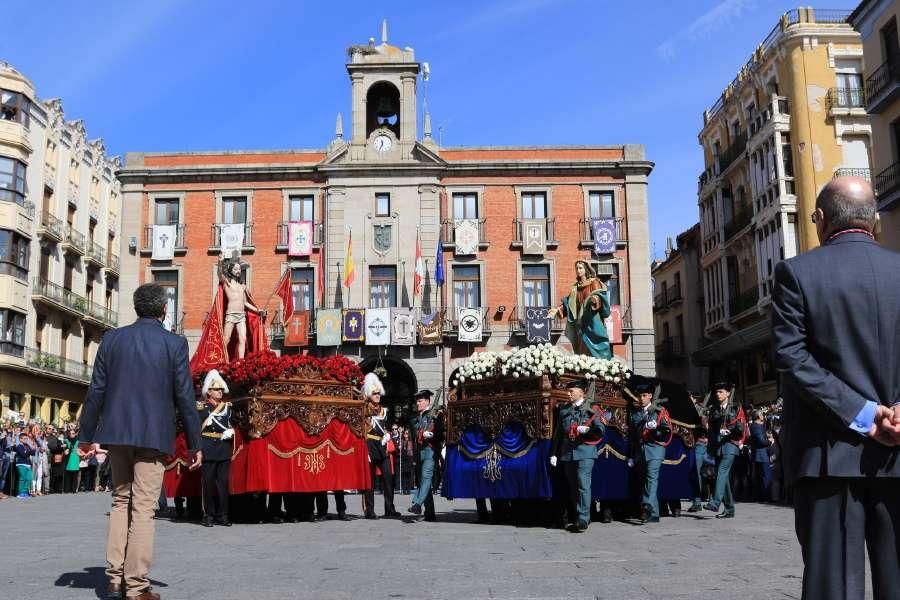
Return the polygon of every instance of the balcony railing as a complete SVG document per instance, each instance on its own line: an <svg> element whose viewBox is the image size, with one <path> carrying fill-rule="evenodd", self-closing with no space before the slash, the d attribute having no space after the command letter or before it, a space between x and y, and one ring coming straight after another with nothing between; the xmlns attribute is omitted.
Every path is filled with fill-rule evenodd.
<svg viewBox="0 0 900 600"><path fill-rule="evenodd" d="M77 294L57 284L35 276L33 280L32 294L46 299L58 306L69 310L80 315L87 313L89 305L89 301L84 297Z"/></svg>
<svg viewBox="0 0 900 600"><path fill-rule="evenodd" d="M146 225L144 228L142 247L142 252L151 252L153 249L153 229L154 225ZM185 238L185 224L178 224L176 227L176 232L175 251L183 251L186 249Z"/></svg>
<svg viewBox="0 0 900 600"><path fill-rule="evenodd" d="M660 292L654 295L653 310L661 310L666 308L666 297L664 292Z"/></svg>
<svg viewBox="0 0 900 600"><path fill-rule="evenodd" d="M71 225L67 224L65 230L64 236L62 241L65 248L65 250L74 252L83 255L85 252L85 235L74 229Z"/></svg>
<svg viewBox="0 0 900 600"><path fill-rule="evenodd" d="M593 245L594 241L594 235L593 231L592 218L586 218L580 220L581 240L582 245ZM627 241L625 218L623 217L614 218L615 222L615 235L617 243Z"/></svg>
<svg viewBox="0 0 900 600"><path fill-rule="evenodd" d="M521 307L515 306L508 320L510 332L516 335L525 335L527 332L527 325L524 312L526 308L551 308L549 307ZM560 334L566 330L566 320L562 315L558 315L551 320L551 334Z"/></svg>
<svg viewBox="0 0 900 600"><path fill-rule="evenodd" d="M741 313L756 307L759 297L759 291L758 287L754 285L753 287L742 293L740 293L732 297L729 302L730 314L732 318Z"/></svg>
<svg viewBox="0 0 900 600"><path fill-rule="evenodd" d="M853 11L844 9L820 9L816 8L811 10L810 20L815 23L836 24L844 24L848 22L848 18Z"/></svg>
<svg viewBox="0 0 900 600"><path fill-rule="evenodd" d="M876 112L883 104L891 99L898 92L900 80L900 56L890 56L887 60L874 70L866 79L865 88L866 104L868 112Z"/></svg>
<svg viewBox="0 0 900 600"><path fill-rule="evenodd" d="M830 88L826 96L826 105L829 110L838 109L842 109L865 108L866 102L864 89L858 88L836 87Z"/></svg>
<svg viewBox="0 0 900 600"><path fill-rule="evenodd" d="M720 173L725 170L739 158L742 156L746 147L747 139L746 135L742 134L737 136L731 146L730 146L718 157L719 171Z"/></svg>
<svg viewBox="0 0 900 600"><path fill-rule="evenodd" d="M277 240L276 244L278 249L287 249L289 244L289 222L280 222L277 226ZM313 225L313 246L321 246L324 242L324 223L320 222L315 222ZM247 242L245 238L245 246Z"/></svg>
<svg viewBox="0 0 900 600"><path fill-rule="evenodd" d="M885 196L897 189L900 184L900 162L895 162L875 176L875 191L877 196Z"/></svg>
<svg viewBox="0 0 900 600"><path fill-rule="evenodd" d="M43 236L56 241L62 241L65 228L64 223L59 219L47 211L42 211L41 216L40 225L38 233Z"/></svg>
<svg viewBox="0 0 900 600"><path fill-rule="evenodd" d="M451 307L445 312L444 329L444 335L454 337L458 335L459 329L459 325L458 312L456 307ZM482 316L482 329L483 335L489 335L491 332L491 323L489 317L489 307L471 307L472 308L480 308Z"/></svg>
<svg viewBox="0 0 900 600"><path fill-rule="evenodd" d="M80 381L87 382L91 381L92 366L68 359L58 355L52 354L33 348L25 348L25 358L27 366L47 373L53 373L76 379Z"/></svg>
<svg viewBox="0 0 900 600"><path fill-rule="evenodd" d="M213 224L211 227L211 242L210 247L215 248L221 248L221 231L220 224ZM244 223L244 231L243 248L253 247L252 233L253 223Z"/></svg>
<svg viewBox="0 0 900 600"><path fill-rule="evenodd" d="M112 254L111 253L107 255L106 268L108 269L108 273L114 274L118 274L120 271L120 259L118 255Z"/></svg>
<svg viewBox="0 0 900 600"><path fill-rule="evenodd" d="M670 306L683 300L681 287L681 283L677 283L666 289L666 305Z"/></svg>
<svg viewBox="0 0 900 600"><path fill-rule="evenodd" d="M524 235L524 219L513 219L512 226L512 232L513 238L512 243L519 246L523 245ZM558 245L559 242L556 237L555 232L555 218L546 218L545 220L546 242L549 245Z"/></svg>
<svg viewBox="0 0 900 600"><path fill-rule="evenodd" d="M846 176L862 178L867 181L871 181L871 170L867 168L837 168L832 178L842 177Z"/></svg>
<svg viewBox="0 0 900 600"><path fill-rule="evenodd" d="M106 249L102 246L93 242L87 243L86 258L91 262L95 263L97 266L102 267L106 265Z"/></svg>
<svg viewBox="0 0 900 600"><path fill-rule="evenodd" d="M283 339L285 336L285 324L280 320L272 322L270 332L273 339ZM316 326L315 311L310 311L310 316L308 324L308 336L314 336L316 333ZM178 333L183 333L183 330ZM183 319L182 324L183 326Z"/></svg>
<svg viewBox="0 0 900 600"><path fill-rule="evenodd" d="M735 214L732 219L732 220L724 224L724 234L725 240L729 240L738 232L748 225L749 225L753 217L753 213L752 206L746 206Z"/></svg>
<svg viewBox="0 0 900 600"><path fill-rule="evenodd" d="M89 301L88 311L86 312L86 316L104 325L111 327L117 327L118 323L118 313L115 311L105 306Z"/></svg>
<svg viewBox="0 0 900 600"><path fill-rule="evenodd" d="M447 248L451 248L455 246L456 242L455 235L456 225L459 220L453 219L446 219L441 221L441 238L443 246ZM487 245L488 243L486 236L486 219L472 219L477 221L478 231L479 245Z"/></svg>
<svg viewBox="0 0 900 600"><path fill-rule="evenodd" d="M685 356L684 349L683 340L681 336L673 336L663 339L656 347L656 359L661 362L665 362Z"/></svg>

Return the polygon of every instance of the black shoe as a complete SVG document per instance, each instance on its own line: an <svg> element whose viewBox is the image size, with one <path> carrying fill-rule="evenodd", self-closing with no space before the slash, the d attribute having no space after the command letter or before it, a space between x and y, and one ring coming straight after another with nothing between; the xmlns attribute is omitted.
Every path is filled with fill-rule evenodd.
<svg viewBox="0 0 900 600"><path fill-rule="evenodd" d="M704 509L707 510L714 512L718 512L719 510L719 506L715 505L710 502L703 506Z"/></svg>
<svg viewBox="0 0 900 600"><path fill-rule="evenodd" d="M216 525L219 525L227 527L231 527L232 523L226 518L222 519L217 519L215 522Z"/></svg>
<svg viewBox="0 0 900 600"><path fill-rule="evenodd" d="M377 520L378 518L378 516L374 513L367 513L364 515L365 519L373 520Z"/></svg>
<svg viewBox="0 0 900 600"><path fill-rule="evenodd" d="M429 522L436 522L436 517L432 515L433 516L426 516L424 517L424 521Z"/></svg>
<svg viewBox="0 0 900 600"><path fill-rule="evenodd" d="M611 523L613 519L612 516L612 509L608 507L604 507L601 512L600 521L602 523Z"/></svg>
<svg viewBox="0 0 900 600"><path fill-rule="evenodd" d="M291 516L293 517L288 517L284 520L288 523L294 524L299 522L299 519L295 517Z"/></svg>
<svg viewBox="0 0 900 600"><path fill-rule="evenodd" d="M384 516L387 518L398 518L402 516L401 513L393 509L389 511L386 511Z"/></svg>
<svg viewBox="0 0 900 600"><path fill-rule="evenodd" d="M702 506L699 504L692 504L687 510L687 512L692 513L700 512L702 510Z"/></svg>
<svg viewBox="0 0 900 600"><path fill-rule="evenodd" d="M716 518L722 519L723 518L734 518L736 513L727 511L720 514L716 515Z"/></svg>
<svg viewBox="0 0 900 600"><path fill-rule="evenodd" d="M274 524L279 524L283 523L283 519L280 515L276 515L271 517L267 521Z"/></svg>
<svg viewBox="0 0 900 600"><path fill-rule="evenodd" d="M588 528L588 524L584 522L579 522L576 524L574 524L568 527L568 531L575 533L581 533L585 532Z"/></svg>
<svg viewBox="0 0 900 600"><path fill-rule="evenodd" d="M313 517L313 521L316 522L321 521L325 521L327 518L327 514L318 514Z"/></svg>
<svg viewBox="0 0 900 600"><path fill-rule="evenodd" d="M213 519L210 517L203 517L202 521L202 525L206 527L213 527L214 525Z"/></svg>
<svg viewBox="0 0 900 600"><path fill-rule="evenodd" d="M414 503L409 507L408 512L418 515L422 514L422 507L420 504L416 504Z"/></svg>
<svg viewBox="0 0 900 600"><path fill-rule="evenodd" d="M677 518L681 516L682 512L681 508L679 507L673 509L671 515L672 517Z"/></svg>
<svg viewBox="0 0 900 600"><path fill-rule="evenodd" d="M351 517L344 512L339 512L338 515L338 519L342 521L348 521L352 520Z"/></svg>
<svg viewBox="0 0 900 600"><path fill-rule="evenodd" d="M652 507L648 504L641 504L640 522L645 523L651 518L652 511Z"/></svg>

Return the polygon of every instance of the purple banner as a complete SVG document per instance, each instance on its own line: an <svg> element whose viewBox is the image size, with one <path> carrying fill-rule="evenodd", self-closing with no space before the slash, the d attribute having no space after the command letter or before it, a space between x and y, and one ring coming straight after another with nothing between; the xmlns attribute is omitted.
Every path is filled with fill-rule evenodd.
<svg viewBox="0 0 900 600"><path fill-rule="evenodd" d="M615 219L593 219L591 224L592 228L594 243L594 252L599 255L602 254L613 254L616 249L616 236Z"/></svg>

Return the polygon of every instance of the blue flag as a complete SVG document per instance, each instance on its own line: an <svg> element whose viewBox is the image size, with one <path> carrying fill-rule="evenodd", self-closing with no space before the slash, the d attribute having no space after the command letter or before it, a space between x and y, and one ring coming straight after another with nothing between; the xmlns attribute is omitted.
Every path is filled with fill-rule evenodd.
<svg viewBox="0 0 900 600"><path fill-rule="evenodd" d="M437 247L436 259L435 276L435 280L438 286L443 286L445 278L444 276L443 257L443 250L442 241L443 240L439 239Z"/></svg>

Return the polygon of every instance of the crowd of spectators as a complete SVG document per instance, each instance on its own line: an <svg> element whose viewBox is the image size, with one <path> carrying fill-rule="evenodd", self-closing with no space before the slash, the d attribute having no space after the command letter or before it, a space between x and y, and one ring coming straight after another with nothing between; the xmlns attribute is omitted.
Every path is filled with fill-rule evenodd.
<svg viewBox="0 0 900 600"><path fill-rule="evenodd" d="M22 499L54 493L69 493L111 490L111 481L107 450L95 443L87 453L78 448L78 429L73 423L62 427L42 423L7 420L0 424L0 501L12 495Z"/></svg>

